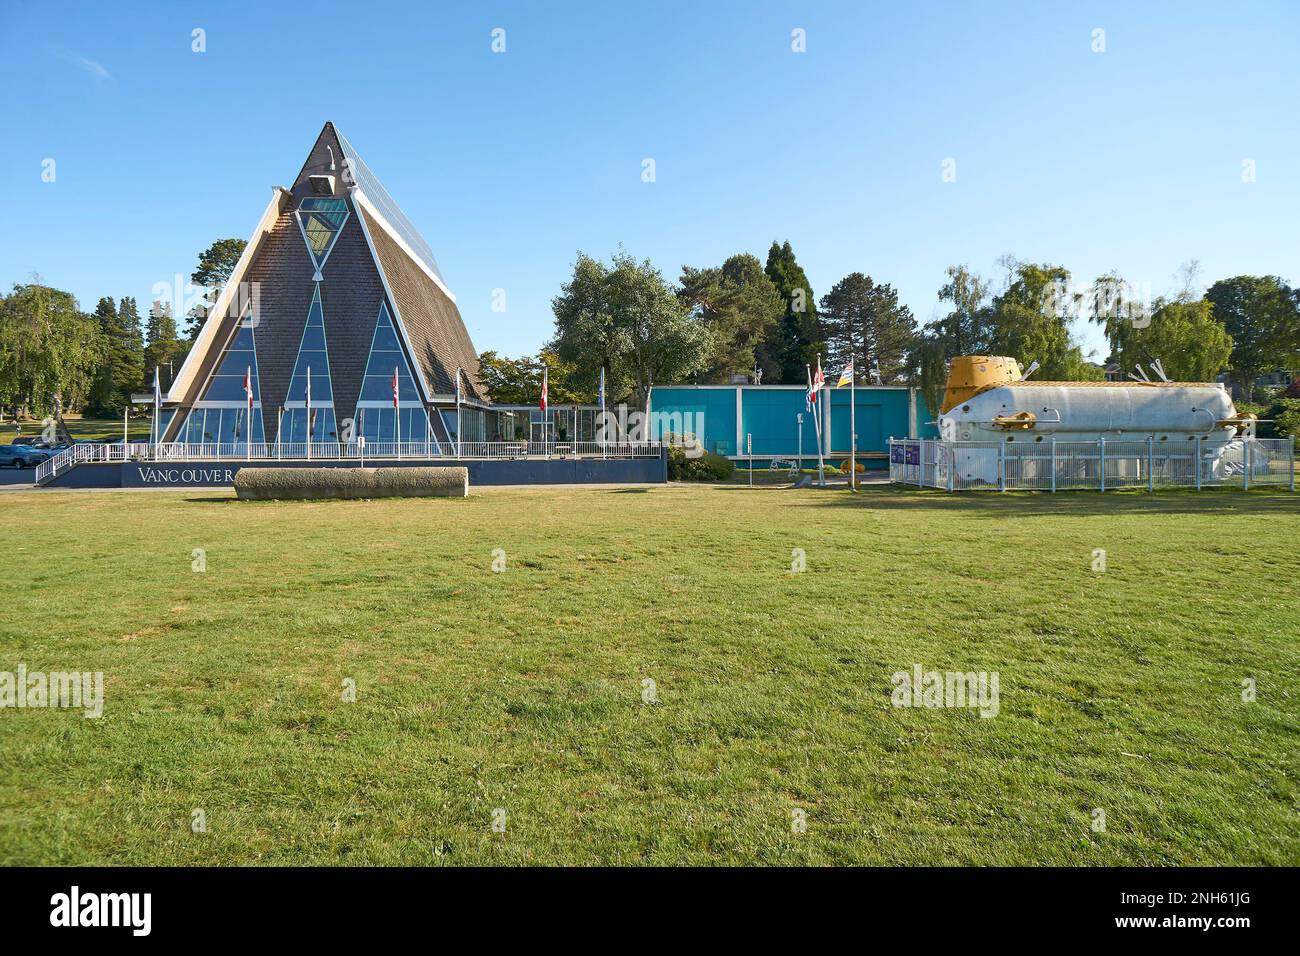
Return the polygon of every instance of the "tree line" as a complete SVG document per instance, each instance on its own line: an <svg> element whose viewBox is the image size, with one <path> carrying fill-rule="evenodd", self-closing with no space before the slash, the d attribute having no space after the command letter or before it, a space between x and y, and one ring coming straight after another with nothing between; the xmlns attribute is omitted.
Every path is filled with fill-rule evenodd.
<svg viewBox="0 0 1300 956"><path fill-rule="evenodd" d="M1183 266L1178 291L1154 297L1111 272L1080 288L1064 266L1002 257L1000 282L980 276L964 265L951 265L937 294L943 314L921 326L890 284L861 271L846 275L818 300L789 243L772 243L765 264L749 253L736 254L717 267L683 267L676 283L669 282L655 266L620 249L605 263L579 251L572 274L553 300L554 334L536 358L515 360L485 352L484 374L498 401L529 402L543 363L549 367L551 389L563 388L576 401L592 401L603 367L610 401L628 400L639 408L652 386L679 383L716 384L747 374L766 384L805 384L808 366L821 354L829 375L852 362L859 383L917 385L933 412L938 408L950 359L963 354L1011 355L1027 367L1036 361L1039 380L1090 380L1142 371L1158 360L1171 380L1211 381L1226 370L1250 399L1260 376L1277 370L1300 371L1300 292L1278 276L1238 276L1213 282L1202 295L1195 291L1197 263ZM1104 365L1091 360L1074 333L1077 319L1097 324L1110 349Z"/></svg>
<svg viewBox="0 0 1300 956"><path fill-rule="evenodd" d="M174 371L184 360L207 315L208 307L228 278L245 246L243 239L224 239L213 244L201 254L191 280L202 294L186 315L187 325L183 336L178 332L170 300L157 299L142 320L135 297L101 297L92 313L83 313L73 294L48 286L37 276L0 297L0 407L8 417L49 415L56 410L81 412L91 417L120 417L135 393L152 391L155 369L159 370L162 389L168 388Z"/></svg>

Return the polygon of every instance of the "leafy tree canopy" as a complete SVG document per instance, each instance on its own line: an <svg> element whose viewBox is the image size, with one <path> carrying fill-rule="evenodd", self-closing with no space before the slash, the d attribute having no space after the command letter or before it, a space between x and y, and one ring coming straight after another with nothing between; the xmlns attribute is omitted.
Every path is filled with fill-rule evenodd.
<svg viewBox="0 0 1300 956"><path fill-rule="evenodd" d="M609 266L579 252L572 276L552 302L556 332L551 346L561 360L573 364L573 384L594 392L602 365L607 369L607 390L610 401L629 395L637 407L643 406L652 385L685 381L705 368L712 348L711 332L691 317L679 298L648 260L638 261L622 250L612 257Z"/></svg>
<svg viewBox="0 0 1300 956"><path fill-rule="evenodd" d="M85 403L95 369L101 364L105 348L98 321L81 312L75 299L70 293L48 287L36 280L27 285L15 285L11 294L0 298L0 403L12 410L25 409L39 416L53 411L56 395L65 409L79 408Z"/></svg>
<svg viewBox="0 0 1300 956"><path fill-rule="evenodd" d="M679 297L695 317L707 327L711 333L712 347L701 377L706 382L726 383L732 375L747 373L759 365L763 345L776 334L784 309L781 296L756 257L748 254L730 256L720 268L697 269L683 266ZM765 382L769 374L780 375L780 368L775 367L763 369Z"/></svg>

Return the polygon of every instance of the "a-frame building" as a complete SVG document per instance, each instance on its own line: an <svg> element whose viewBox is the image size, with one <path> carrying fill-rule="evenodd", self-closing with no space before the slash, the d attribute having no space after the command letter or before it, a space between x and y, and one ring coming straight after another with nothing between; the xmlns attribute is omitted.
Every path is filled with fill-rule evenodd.
<svg viewBox="0 0 1300 956"><path fill-rule="evenodd" d="M487 404L474 347L430 248L349 143L327 121L291 188L278 187L167 395L160 440L229 445L350 441L364 435L368 446L396 441L444 444L455 436L458 369L465 403ZM248 388L253 392L253 415L248 415Z"/></svg>

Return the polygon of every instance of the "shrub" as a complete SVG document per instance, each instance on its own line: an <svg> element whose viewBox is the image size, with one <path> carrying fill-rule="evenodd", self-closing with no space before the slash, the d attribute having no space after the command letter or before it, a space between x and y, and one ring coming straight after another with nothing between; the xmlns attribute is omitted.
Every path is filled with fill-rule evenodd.
<svg viewBox="0 0 1300 956"><path fill-rule="evenodd" d="M358 499L388 497L466 496L468 491L468 470L463 467L398 467L376 468L348 467L244 467L236 474L234 485L238 498L245 500L314 499Z"/></svg>
<svg viewBox="0 0 1300 956"><path fill-rule="evenodd" d="M697 457L688 457L684 448L680 445L670 445L668 449L668 478L672 481L696 481L725 480L731 477L735 469L734 463L729 459L711 452L705 452Z"/></svg>
<svg viewBox="0 0 1300 956"><path fill-rule="evenodd" d="M1291 436L1300 437L1300 399L1279 398L1258 414L1261 419L1272 420L1262 422L1257 428L1257 436L1265 438L1285 438Z"/></svg>

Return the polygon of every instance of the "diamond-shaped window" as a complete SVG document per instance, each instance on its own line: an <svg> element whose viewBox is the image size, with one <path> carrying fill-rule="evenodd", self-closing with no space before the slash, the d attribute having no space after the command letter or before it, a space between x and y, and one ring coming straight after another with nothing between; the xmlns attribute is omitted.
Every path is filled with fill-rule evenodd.
<svg viewBox="0 0 1300 956"><path fill-rule="evenodd" d="M349 215L344 199L326 198L307 198L302 200L296 214L306 243L316 269L314 281L321 281L323 268L330 252Z"/></svg>

